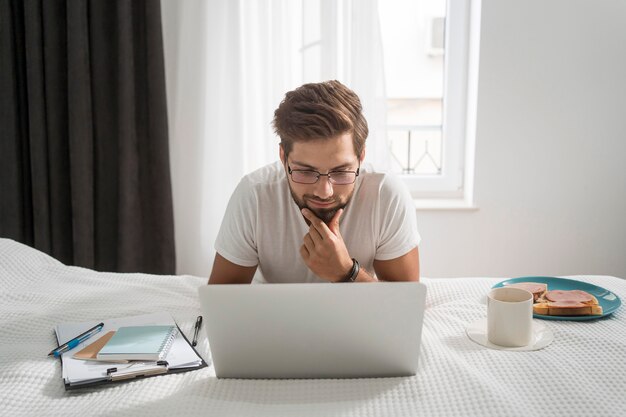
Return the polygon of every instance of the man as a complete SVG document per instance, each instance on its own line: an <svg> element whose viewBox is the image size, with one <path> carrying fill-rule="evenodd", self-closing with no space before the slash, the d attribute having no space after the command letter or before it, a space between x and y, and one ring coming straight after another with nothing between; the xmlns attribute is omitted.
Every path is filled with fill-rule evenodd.
<svg viewBox="0 0 626 417"><path fill-rule="evenodd" d="M302 282L318 282L419 281L419 236L412 199L403 184L397 179L362 166L368 129L358 95L337 81L328 81L322 83L306 84L288 93L275 112L273 126L280 139L280 160L244 177L235 190L229 202L215 245L217 253L209 280L210 284L235 283L251 283L258 266L266 281L279 283Z"/></svg>

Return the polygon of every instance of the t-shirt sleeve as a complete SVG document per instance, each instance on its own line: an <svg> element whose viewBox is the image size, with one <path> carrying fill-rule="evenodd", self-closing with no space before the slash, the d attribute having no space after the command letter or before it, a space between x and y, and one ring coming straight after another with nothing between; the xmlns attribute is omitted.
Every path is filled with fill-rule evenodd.
<svg viewBox="0 0 626 417"><path fill-rule="evenodd" d="M404 255L414 248L419 245L421 238L418 231L415 206L412 198L404 183L396 177L387 175L381 184L378 215L378 221L380 233L375 258L377 260L391 260Z"/></svg>
<svg viewBox="0 0 626 417"><path fill-rule="evenodd" d="M215 244L216 252L229 261L238 265L246 267L250 267L258 265L258 253L256 243L256 228L257 198L252 184L244 177L235 189L228 203Z"/></svg>

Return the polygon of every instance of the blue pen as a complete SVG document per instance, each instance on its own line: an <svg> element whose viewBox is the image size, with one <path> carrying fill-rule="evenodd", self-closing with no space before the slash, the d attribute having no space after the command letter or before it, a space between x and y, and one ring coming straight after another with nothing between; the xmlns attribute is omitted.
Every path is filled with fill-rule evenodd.
<svg viewBox="0 0 626 417"><path fill-rule="evenodd" d="M67 351L72 349L81 343L97 333L103 329L104 323L101 322L97 325L91 328L65 343L52 350L48 355L49 356L59 357L63 353Z"/></svg>

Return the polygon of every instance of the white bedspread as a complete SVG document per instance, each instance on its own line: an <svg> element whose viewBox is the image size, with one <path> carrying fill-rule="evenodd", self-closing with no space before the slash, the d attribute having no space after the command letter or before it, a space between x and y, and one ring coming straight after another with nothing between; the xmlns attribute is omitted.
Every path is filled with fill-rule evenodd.
<svg viewBox="0 0 626 417"><path fill-rule="evenodd" d="M56 345L53 328L58 322L83 321L161 311L170 312L186 335L191 335L196 316L200 313L197 290L207 279L189 276L163 276L104 273L64 265L42 253L8 239L0 239L0 414L4 416L74 415L157 416L161 415L254 416L626 416L626 313L624 305L609 318L588 322L544 321L554 333L556 341L543 350L531 352L512 352L489 350L472 342L465 335L465 325L485 316L484 296L498 278L424 279L428 292L419 371L416 377L345 380L217 380L212 367L183 374L161 376L113 386L66 392L62 383L60 362L45 356ZM605 287L626 300L626 280L603 276L575 277ZM198 351L206 360L210 358L205 335L202 331Z"/></svg>

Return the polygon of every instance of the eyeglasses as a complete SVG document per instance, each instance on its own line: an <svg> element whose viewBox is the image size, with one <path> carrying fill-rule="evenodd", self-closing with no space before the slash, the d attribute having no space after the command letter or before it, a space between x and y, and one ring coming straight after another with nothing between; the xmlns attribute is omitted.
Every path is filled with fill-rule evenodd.
<svg viewBox="0 0 626 417"><path fill-rule="evenodd" d="M316 184L321 176L327 176L331 184L338 185L345 185L352 184L356 181L356 177L358 177L360 169L360 164L356 171L331 171L326 174L321 174L320 172L313 170L292 170L288 164L288 171L293 181L302 184Z"/></svg>

